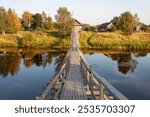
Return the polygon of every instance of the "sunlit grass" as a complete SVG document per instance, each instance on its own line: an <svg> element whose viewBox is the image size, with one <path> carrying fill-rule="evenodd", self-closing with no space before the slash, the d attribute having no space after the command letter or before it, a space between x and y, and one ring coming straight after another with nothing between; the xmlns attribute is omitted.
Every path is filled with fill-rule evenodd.
<svg viewBox="0 0 150 117"><path fill-rule="evenodd" d="M90 48L107 49L124 49L133 50L138 49L136 50L146 49L150 49L150 33L135 33L131 35L125 35L118 32L116 33L107 32L99 33L83 32L81 32L80 37L80 41L81 47L86 48L90 47Z"/></svg>
<svg viewBox="0 0 150 117"><path fill-rule="evenodd" d="M24 47L41 48L62 48L66 47L67 48L69 46L70 42L70 38L63 39L62 40L59 36L52 34L56 32L46 33L44 33L40 31L29 32L27 31L21 31L16 34L12 34L0 35L0 47Z"/></svg>

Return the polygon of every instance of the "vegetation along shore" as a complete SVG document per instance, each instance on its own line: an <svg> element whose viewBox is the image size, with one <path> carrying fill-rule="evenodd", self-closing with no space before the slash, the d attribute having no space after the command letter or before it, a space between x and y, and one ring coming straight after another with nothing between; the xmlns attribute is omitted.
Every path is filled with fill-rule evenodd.
<svg viewBox="0 0 150 117"><path fill-rule="evenodd" d="M105 49L122 50L150 50L150 33L143 32L139 33L134 33L130 35L126 35L120 32L102 32L98 33L90 32L84 32L84 31L80 33L80 40L81 48L87 49Z"/></svg>
<svg viewBox="0 0 150 117"><path fill-rule="evenodd" d="M28 11L24 11L21 18L17 15L15 11L10 8L7 11L4 7L0 7L0 47L17 47L22 48L26 47L33 48L61 48L68 49L70 42L70 35L75 24L76 25L82 25L82 30L80 33L80 42L81 48L88 49L102 49L125 50L150 50L150 26L140 22L137 14L133 15L129 12L123 12L120 16L116 16L109 22L104 23L100 25L95 26L91 26L88 24L84 24L79 22L73 18L71 14L66 7L61 7L57 10L57 14L55 16L55 21L52 21L52 18L43 11L42 13L36 13L34 14Z"/></svg>

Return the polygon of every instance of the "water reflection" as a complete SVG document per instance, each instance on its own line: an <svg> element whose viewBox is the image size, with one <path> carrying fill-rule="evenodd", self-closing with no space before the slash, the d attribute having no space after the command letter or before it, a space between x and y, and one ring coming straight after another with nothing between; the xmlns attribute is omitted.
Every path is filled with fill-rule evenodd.
<svg viewBox="0 0 150 117"><path fill-rule="evenodd" d="M19 69L20 59L20 57L18 53L9 53L5 54L1 54L0 59L0 76L5 77L10 73L12 76L18 73Z"/></svg>
<svg viewBox="0 0 150 117"><path fill-rule="evenodd" d="M0 76L2 76L4 78L8 76L10 74L12 76L17 75L20 69L20 64L22 59L23 63L23 64L26 68L30 68L32 65L36 65L38 67L42 66L44 68L48 65L50 65L55 57L56 57L55 61L55 65L56 65L55 71L59 70L59 67L65 56L65 53L67 52L59 51L52 51L38 50L28 49L28 48L26 49L12 51L7 49L7 51L3 50L4 51L0 50Z"/></svg>
<svg viewBox="0 0 150 117"><path fill-rule="evenodd" d="M125 53L112 53L114 54L109 53L109 54L105 56L107 56L111 58L112 58L113 61L117 61L118 68L118 72L119 71L124 74L127 74L129 71L134 72L134 71L136 68L138 63L136 59L133 59L131 53L127 53L129 52Z"/></svg>
<svg viewBox="0 0 150 117"><path fill-rule="evenodd" d="M96 51L90 50L86 51L88 50L83 50L84 55L85 54L94 55L94 53L98 53L102 54L107 57L112 59L112 60L117 62L117 67L119 72L123 74L127 74L129 71L134 72L136 69L138 65L138 61L137 58L139 57L143 57L147 56L147 52L128 52L120 51L122 52L118 51L119 52L115 51L116 52L112 51Z"/></svg>
<svg viewBox="0 0 150 117"><path fill-rule="evenodd" d="M150 67L150 53L148 52L134 52L114 51L82 51L85 53L84 55L89 64L93 66L92 67L94 70L108 81L123 94L129 99L142 99L142 100L146 99L150 99L150 90L149 92L150 86L150 77L149 79L150 73L149 71ZM95 54L90 54L93 53Z"/></svg>

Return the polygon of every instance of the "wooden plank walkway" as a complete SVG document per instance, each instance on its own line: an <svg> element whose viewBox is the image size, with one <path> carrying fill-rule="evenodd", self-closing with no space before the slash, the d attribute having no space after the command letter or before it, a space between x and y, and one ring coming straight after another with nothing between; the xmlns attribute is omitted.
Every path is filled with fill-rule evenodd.
<svg viewBox="0 0 150 117"><path fill-rule="evenodd" d="M85 59L82 53L79 49L79 39L78 41L79 35L79 31L75 30L72 33L71 38L71 42L72 40L71 46L66 56L62 66L61 67L61 68L50 84L49 84L38 99L43 100L43 99L66 100L83 100L91 99L93 100L98 99L105 100L103 99L112 100L118 99L121 100L127 100L127 98L123 95L108 82L102 77L89 67L89 65Z"/></svg>
<svg viewBox="0 0 150 117"><path fill-rule="evenodd" d="M66 80L60 95L60 100L86 100L87 98L85 90L85 88L83 80L80 69L80 59L78 51L78 34L77 32L73 32L72 35L72 42L71 46L72 44L70 51L70 64L68 73L66 77Z"/></svg>

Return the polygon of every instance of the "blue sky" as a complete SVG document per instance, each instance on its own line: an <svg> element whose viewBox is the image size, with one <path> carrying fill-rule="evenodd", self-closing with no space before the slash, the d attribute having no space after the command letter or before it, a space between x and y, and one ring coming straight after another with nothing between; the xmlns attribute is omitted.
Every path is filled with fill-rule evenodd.
<svg viewBox="0 0 150 117"><path fill-rule="evenodd" d="M99 24L110 21L114 16L118 16L123 12L127 11L131 11L134 15L134 13L137 13L139 17L141 22L143 22L147 24L150 24L150 0L0 0L0 6L4 6L7 10L9 7L15 9L15 10L20 17L23 12L23 11L27 10L34 13L45 11L48 14L54 19L54 15L56 14L58 8L62 6L64 6L68 8L71 13L72 11L74 17L83 23L87 23L93 25Z"/></svg>

